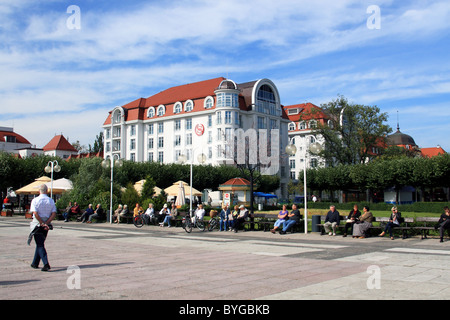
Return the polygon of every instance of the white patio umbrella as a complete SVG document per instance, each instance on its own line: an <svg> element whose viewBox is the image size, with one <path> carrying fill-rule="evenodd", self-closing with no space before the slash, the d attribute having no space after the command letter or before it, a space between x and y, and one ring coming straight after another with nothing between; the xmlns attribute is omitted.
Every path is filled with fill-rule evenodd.
<svg viewBox="0 0 450 320"><path fill-rule="evenodd" d="M175 203L176 206L179 207L180 207L185 204L185 192L183 183L180 180L179 187L179 188L177 196Z"/></svg>
<svg viewBox="0 0 450 320"><path fill-rule="evenodd" d="M63 178L56 180L53 181L53 194L60 194L72 189L73 188L73 184L72 183L69 179ZM50 190L51 186L51 182L47 182L44 184L46 184L49 190ZM39 186L38 186L33 187L38 190Z"/></svg>

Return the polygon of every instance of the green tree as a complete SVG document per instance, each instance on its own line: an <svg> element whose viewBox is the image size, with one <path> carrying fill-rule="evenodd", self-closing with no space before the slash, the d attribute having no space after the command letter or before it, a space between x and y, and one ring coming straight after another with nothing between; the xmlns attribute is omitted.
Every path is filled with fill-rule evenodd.
<svg viewBox="0 0 450 320"><path fill-rule="evenodd" d="M384 146L386 141L386 136L393 130L385 123L388 118L387 113L380 113L380 109L375 106L368 106L350 103L345 97L339 96L338 98L326 104L321 105L323 112L329 117L328 122L324 123L318 123L316 128L312 130L312 134L322 136L325 141L325 147L320 155L332 166L340 164L354 164L363 163L375 156L372 152L372 147ZM303 117L312 117L318 110L312 109L311 113L303 115Z"/></svg>

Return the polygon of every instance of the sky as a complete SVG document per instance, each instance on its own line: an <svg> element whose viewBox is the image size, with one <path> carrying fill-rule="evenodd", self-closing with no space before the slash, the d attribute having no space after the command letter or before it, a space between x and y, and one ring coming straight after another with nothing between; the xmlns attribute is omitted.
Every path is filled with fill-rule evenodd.
<svg viewBox="0 0 450 320"><path fill-rule="evenodd" d="M86 0L0 0L0 126L14 127L14 131L22 135L40 149L56 134L63 134L72 143L78 140L83 145L93 144L110 110L141 97L146 98L170 87L224 76L240 83L266 78L271 79L279 89L282 105L310 102L319 106L343 95L352 103L377 106L390 117L388 123L396 132L398 114L401 131L412 136L420 147L434 147L439 145L450 153L449 125L450 115L450 1L330 0L305 1L283 0L235 0L219 1L197 0L150 1Z"/></svg>

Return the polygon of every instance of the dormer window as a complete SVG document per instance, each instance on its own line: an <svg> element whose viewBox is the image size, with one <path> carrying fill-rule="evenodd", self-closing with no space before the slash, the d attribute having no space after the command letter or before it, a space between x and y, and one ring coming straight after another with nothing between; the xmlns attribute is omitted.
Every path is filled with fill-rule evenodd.
<svg viewBox="0 0 450 320"><path fill-rule="evenodd" d="M149 107L148 111L147 112L147 117L149 118L153 118L155 115L155 111L154 107Z"/></svg>
<svg viewBox="0 0 450 320"><path fill-rule="evenodd" d="M189 112L193 110L194 104L192 100L187 100L185 103L185 112Z"/></svg>

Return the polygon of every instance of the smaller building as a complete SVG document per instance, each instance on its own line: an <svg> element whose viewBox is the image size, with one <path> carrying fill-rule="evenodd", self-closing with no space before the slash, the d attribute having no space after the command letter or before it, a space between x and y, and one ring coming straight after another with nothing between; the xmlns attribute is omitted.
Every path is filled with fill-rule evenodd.
<svg viewBox="0 0 450 320"><path fill-rule="evenodd" d="M62 158L63 159L68 159L71 155L75 155L79 153L78 152L68 141L63 135L55 135L46 146L43 147L44 153L46 155L48 155Z"/></svg>
<svg viewBox="0 0 450 320"><path fill-rule="evenodd" d="M32 144L25 138L19 134L14 132L14 129L10 127L0 127L0 151L6 152L8 153L19 154L19 150L22 149L31 148Z"/></svg>
<svg viewBox="0 0 450 320"><path fill-rule="evenodd" d="M219 189L222 193L223 204L227 204L231 206L243 204L247 206L250 204L250 192L251 186L249 181L243 178L237 178L239 177L228 180L228 181L224 183L219 185Z"/></svg>

